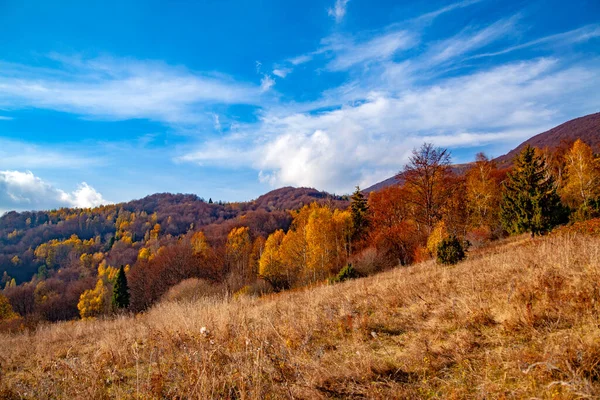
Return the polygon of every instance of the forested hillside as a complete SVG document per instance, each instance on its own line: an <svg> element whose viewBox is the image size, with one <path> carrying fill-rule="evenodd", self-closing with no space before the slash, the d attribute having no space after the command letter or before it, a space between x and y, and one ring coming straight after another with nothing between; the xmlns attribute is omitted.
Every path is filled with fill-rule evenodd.
<svg viewBox="0 0 600 400"><path fill-rule="evenodd" d="M600 217L600 162L590 146L580 139L564 151L541 150L528 146L516 155L510 168L503 168L480 153L473 162L458 169L453 165L449 151L426 143L416 149L403 171L401 183L364 196L359 188L350 196L340 197L310 189L281 188L247 203L217 203L191 195L158 194L127 203L88 209L63 209L46 212L9 213L0 219L0 265L4 270L0 303L7 305L1 325L8 329L22 329L42 321L98 318L124 309L134 312L146 310L165 296L177 297L190 288L179 284L190 279L201 279L201 284L191 291L232 295L257 295L300 287L326 281L336 282L434 258L443 264L454 264L462 260L469 248L478 248L511 234L543 235L558 225Z"/></svg>
<svg viewBox="0 0 600 400"><path fill-rule="evenodd" d="M223 264L224 248L229 232L236 227L247 227L253 238L265 237L277 229L288 229L292 219L289 211L314 202L345 208L347 201L342 198L306 188L281 188L260 197L254 201L242 203L227 203L207 201L195 195L173 194L156 194L131 202L88 209L61 209L49 211L9 212L0 218L0 270L3 274L2 284L20 315L40 314L41 319L56 320L78 317L77 304L82 293L96 284L98 268L116 268L122 265L133 265L151 251L178 245L178 241L201 229L208 243L215 248L222 248L214 262ZM221 274L227 272L219 268Z"/></svg>

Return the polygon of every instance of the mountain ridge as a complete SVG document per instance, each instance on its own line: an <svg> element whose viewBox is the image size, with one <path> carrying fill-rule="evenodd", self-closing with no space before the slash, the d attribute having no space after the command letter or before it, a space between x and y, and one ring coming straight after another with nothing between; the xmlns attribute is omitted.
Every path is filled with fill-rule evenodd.
<svg viewBox="0 0 600 400"><path fill-rule="evenodd" d="M507 153L494 159L499 167L503 168L509 167L513 158L517 154L528 144L534 147L543 148L554 150L560 147L569 148L577 139L581 139L587 144L591 146L594 152L600 152L600 112L598 112L569 120L551 129L533 136L518 145ZM363 193L368 193L380 190L398 183L397 175L374 184L363 190ZM452 166L455 172L464 171L469 164L457 164Z"/></svg>

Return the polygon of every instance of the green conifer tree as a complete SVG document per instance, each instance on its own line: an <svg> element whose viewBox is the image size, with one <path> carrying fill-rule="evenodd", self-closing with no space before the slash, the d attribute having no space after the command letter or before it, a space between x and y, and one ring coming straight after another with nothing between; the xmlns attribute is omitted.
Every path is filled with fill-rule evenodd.
<svg viewBox="0 0 600 400"><path fill-rule="evenodd" d="M130 298L126 275L125 276L125 271L123 266L121 266L117 274L113 288L112 304L115 309L123 309L129 307Z"/></svg>
<svg viewBox="0 0 600 400"><path fill-rule="evenodd" d="M549 171L544 158L535 154L534 148L528 145L515 158L512 171L508 175L504 187L501 208L501 220L506 230L511 233L519 233L530 232L532 237L546 232L556 225L562 222L565 216L565 210L557 193L555 182Z"/></svg>
<svg viewBox="0 0 600 400"><path fill-rule="evenodd" d="M359 186L356 186L356 190L351 197L351 210L353 226L353 240L360 240L364 234L368 225L368 220L367 216L368 208L367 200L360 190Z"/></svg>

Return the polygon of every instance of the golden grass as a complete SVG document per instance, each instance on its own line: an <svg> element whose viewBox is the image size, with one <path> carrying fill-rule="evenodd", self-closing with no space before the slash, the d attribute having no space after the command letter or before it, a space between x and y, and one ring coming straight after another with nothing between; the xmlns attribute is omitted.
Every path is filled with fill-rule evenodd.
<svg viewBox="0 0 600 400"><path fill-rule="evenodd" d="M474 254L472 258L450 269L428 262L345 283L279 294L261 298L203 299L193 302L163 302L145 314L102 321L84 321L47 325L30 334L0 336L1 395L5 398L182 398L225 398L238 399L293 398L315 399L326 398L534 398L549 399L600 398L600 238L568 236L531 240L514 240Z"/></svg>

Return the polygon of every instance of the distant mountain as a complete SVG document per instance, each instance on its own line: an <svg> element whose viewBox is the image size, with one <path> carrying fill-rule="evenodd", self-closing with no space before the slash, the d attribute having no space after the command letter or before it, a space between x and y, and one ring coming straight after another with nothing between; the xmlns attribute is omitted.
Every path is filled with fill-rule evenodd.
<svg viewBox="0 0 600 400"><path fill-rule="evenodd" d="M577 139L581 139L587 144L591 146L595 153L600 153L600 112L571 120L547 131L534 136L507 153L495 159L499 167L505 167L509 166L513 158L517 154L528 144L534 147L543 148L555 149L559 147L570 147ZM398 183L398 179L394 176L373 185L363 190L364 193L370 193ZM457 172L464 171L467 164L463 164L453 166Z"/></svg>
<svg viewBox="0 0 600 400"><path fill-rule="evenodd" d="M510 164L515 155L519 153L527 144L541 149L545 148L554 149L562 146L566 146L570 147L578 138L589 144L596 153L600 152L600 112L571 120L547 131L534 136L521 144L506 154L495 159L499 166L502 166Z"/></svg>

